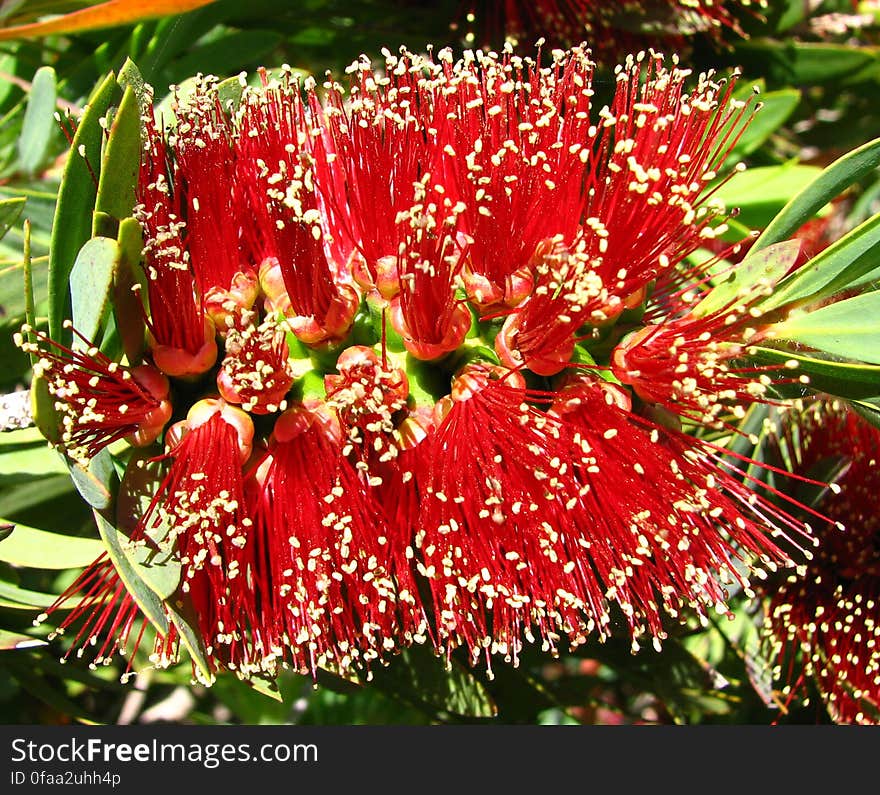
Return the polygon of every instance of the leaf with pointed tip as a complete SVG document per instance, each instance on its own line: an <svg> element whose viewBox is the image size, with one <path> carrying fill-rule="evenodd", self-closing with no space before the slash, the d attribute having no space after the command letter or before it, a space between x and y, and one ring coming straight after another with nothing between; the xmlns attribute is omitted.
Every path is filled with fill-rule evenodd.
<svg viewBox="0 0 880 795"><path fill-rule="evenodd" d="M52 339L65 342L70 340L71 334L63 329L63 320L69 316L69 278L76 255L91 236L92 219L97 193L97 187L92 169L99 168L104 131L101 121L120 90L114 75L109 74L93 95L80 120L64 170L53 223L49 254L48 305L49 334Z"/></svg>
<svg viewBox="0 0 880 795"><path fill-rule="evenodd" d="M776 339L788 340L835 355L849 359L874 364L880 364L880 291L861 295L831 304L813 311L794 314L784 321L770 326Z"/></svg>
<svg viewBox="0 0 880 795"><path fill-rule="evenodd" d="M122 100L113 117L102 162L95 207L96 211L105 213L118 221L131 216L135 201L135 193L141 153L141 105L135 90L130 86L125 88Z"/></svg>
<svg viewBox="0 0 880 795"><path fill-rule="evenodd" d="M0 238L1 240L18 220L21 215L27 200L27 197L15 197L0 201Z"/></svg>
<svg viewBox="0 0 880 795"><path fill-rule="evenodd" d="M792 237L800 227L808 221L823 207L849 187L870 174L880 163L880 137L842 156L821 172L818 177L791 198L765 229L753 246L753 251Z"/></svg>
<svg viewBox="0 0 880 795"><path fill-rule="evenodd" d="M741 263L734 266L727 277L719 281L692 310L692 314L697 317L704 316L720 310L753 291L762 282L772 285L779 281L791 268L796 262L800 252L801 244L797 239L778 243L756 252L750 252Z"/></svg>

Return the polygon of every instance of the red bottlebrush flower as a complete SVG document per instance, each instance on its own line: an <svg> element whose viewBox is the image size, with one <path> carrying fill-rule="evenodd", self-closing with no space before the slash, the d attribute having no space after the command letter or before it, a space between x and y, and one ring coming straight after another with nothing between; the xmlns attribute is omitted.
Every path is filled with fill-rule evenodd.
<svg viewBox="0 0 880 795"><path fill-rule="evenodd" d="M391 301L390 320L395 331L400 335L407 350L418 359L429 361L445 356L461 346L471 325L471 314L465 302L456 295L457 278L461 263L460 251L455 232L456 215L443 195L423 195L409 211L400 213L399 220L401 241L396 264L399 292Z"/></svg>
<svg viewBox="0 0 880 795"><path fill-rule="evenodd" d="M140 172L136 215L145 232L144 262L147 284L149 315L146 321L150 334L151 352L157 367L169 376L186 376L202 374L213 366L217 356L214 326L203 310L201 299L195 289L193 272L184 234L186 225L184 198L176 181L167 144L150 119L144 120L147 136Z"/></svg>
<svg viewBox="0 0 880 795"><path fill-rule="evenodd" d="M60 413L62 425L61 443L72 459L85 463L102 449L122 438L137 446L150 444L159 436L172 414L168 379L151 366L124 367L111 360L88 341L80 338L87 347L71 349L56 342L25 325L15 341L23 351L39 356L34 373L45 379L50 393L55 399L55 407ZM28 342L25 337L33 333L40 342Z"/></svg>
<svg viewBox="0 0 880 795"><path fill-rule="evenodd" d="M175 204L185 224L185 244L189 263L196 280L199 294L204 299L213 291L230 290L239 274L253 273L255 269L249 258L246 243L240 227L249 220L240 195L240 176L237 172L234 149L236 133L230 116L213 87L212 78L198 83L185 100L178 99L174 107L177 122L175 131L169 137L171 161L168 176L178 197Z"/></svg>
<svg viewBox="0 0 880 795"><path fill-rule="evenodd" d="M705 191L743 127L746 111L731 100L731 89L704 77L687 93L685 70L664 67L658 57L631 59L619 72L612 107L592 113L592 61L581 49L554 54L548 68L512 55L385 56L385 75L363 60L353 68L351 96L331 84L325 107L311 83L301 87L287 75L244 92L238 112L224 117L215 85L204 84L165 137L150 126L138 191L143 224L153 362L172 378L205 375L173 389L180 421L165 432L167 470L134 528L138 542L157 545L180 561L183 581L172 599L182 602L214 670L229 669L244 677L273 676L286 665L314 674L324 665L349 674L408 644L428 639L441 655L462 647L474 661L497 651L515 662L524 642L538 638L547 651L626 628L635 641L664 638L663 614L723 608L727 583L746 585L739 557L774 568L787 557L768 537L797 534L797 523L752 492L710 444L659 427L631 412L626 390L580 382L558 394L549 378L577 361L622 368L644 398L660 383L635 384L632 364L647 333L608 362L623 309L642 307L651 283L668 276L712 231L718 212ZM134 630L131 608L102 569L93 613L83 614L92 635L99 625L124 642ZM651 316L659 335L688 319L676 307L673 319ZM117 385L111 364L100 361L92 375ZM285 326L314 351L289 350ZM745 336L748 311L724 328ZM504 366L482 363L494 346ZM203 399L215 382L223 398Z"/></svg>
<svg viewBox="0 0 880 795"><path fill-rule="evenodd" d="M419 572L428 580L433 599L438 642L448 650L463 643L474 660L497 651L516 661L524 637L530 639L535 627L546 649L554 649L561 634L576 643L608 620L601 592L573 522L570 507L579 497L557 420L528 404L531 396L518 374L472 365L455 381L447 413L430 440L430 458L424 462L425 471L416 473L422 492L416 539Z"/></svg>
<svg viewBox="0 0 880 795"><path fill-rule="evenodd" d="M224 359L217 377L217 383L221 396L230 403L241 404L243 410L261 414L283 411L286 407L285 396L295 380L288 360L289 354L284 332L274 320L268 319L257 326L249 324L240 329L231 328L226 337Z"/></svg>
<svg viewBox="0 0 880 795"><path fill-rule="evenodd" d="M181 438L169 450L171 466L137 529L139 535L149 537L176 551L182 564L181 592L192 604L210 662L244 673L261 673L264 657L256 620L256 605L249 577L254 548L250 540L253 523L248 515L244 495L242 465L250 456L254 432L252 421L246 413L220 400L201 400L189 410Z"/></svg>
<svg viewBox="0 0 880 795"><path fill-rule="evenodd" d="M410 211L414 202L414 186L421 185L427 175L434 175L440 154L431 140L437 135L433 125L432 80L424 72L438 70L431 63L405 53L399 58L385 51L385 78L376 79L370 61L363 57L348 69L352 75L349 100L339 84L326 84L327 96L320 135L315 135L317 180L328 214L334 225L347 234L362 261L354 262L354 274L363 287L382 287L385 282L394 281L393 263L399 252L399 215ZM319 118L318 99L312 94L312 103Z"/></svg>
<svg viewBox="0 0 880 795"><path fill-rule="evenodd" d="M292 330L306 345L335 344L348 334L360 302L360 296L345 274L344 263L331 263L327 253L332 250L325 239L327 225L323 223L315 188L308 135L309 123L300 96L298 83L286 80L278 84L265 84L261 92L245 95L237 147L241 184L254 215L248 228L252 248L263 270L278 263L293 315L289 321Z"/></svg>
<svg viewBox="0 0 880 795"><path fill-rule="evenodd" d="M535 268L536 286L531 296L509 316L499 352L512 367L522 363L547 375L560 371L567 362L581 326L602 326L619 315L635 295L639 304L649 283L670 270L716 232L708 226L720 211L708 199L706 188L743 130L747 106L732 99L733 82L714 83L709 75L702 76L695 90L686 93L687 71L674 67L667 71L658 55L643 61L640 55L617 70L617 92L611 107L600 112L601 128L590 128L596 147L590 170L582 231L575 242L559 241L545 249Z"/></svg>
<svg viewBox="0 0 880 795"><path fill-rule="evenodd" d="M832 401L817 401L801 413L791 412L783 416L783 446L793 456L792 465L797 473L809 474L834 468L840 473L834 486L822 495L817 506L831 521L818 530L819 545L814 556L779 588L771 592L767 618L780 668L787 669L790 683L812 677L833 721L840 723L880 724L880 536L880 484L877 479L877 464L880 459L880 431L852 410Z"/></svg>
<svg viewBox="0 0 880 795"><path fill-rule="evenodd" d="M533 40L539 36L548 36L553 43L570 45L586 39L604 58L651 46L682 49L688 37L701 34L718 39L726 28L743 35L732 8L749 11L766 5L765 0L735 0L723 3L712 0L655 0L651 3L628 0L486 0L486 2L464 4L472 9L472 16L488 37L496 37L500 34L523 41Z"/></svg>
<svg viewBox="0 0 880 795"><path fill-rule="evenodd" d="M722 427L722 415L730 412L742 419L748 405L756 401L769 402L767 395L771 380L767 372L784 369L787 365L736 365L749 348L772 336L771 328L754 305L767 293L756 291L721 308L704 314L695 309L682 317L667 319L658 324L644 327L623 340L613 351L611 363L614 374L624 383L632 386L637 395L649 403L656 403L709 427ZM774 383L797 382L796 378L777 378Z"/></svg>
<svg viewBox="0 0 880 795"><path fill-rule="evenodd" d="M299 671L315 673L319 666L343 671L364 666L395 648L421 639L424 628L418 594L409 569L410 543L407 534L386 523L367 488L342 454L339 430L323 413L298 406L287 411L276 423L269 450L249 481L249 505L254 520L255 568L253 579L261 603L260 626L276 655Z"/></svg>
<svg viewBox="0 0 880 795"><path fill-rule="evenodd" d="M621 606L634 638L646 631L656 642L665 637L661 609L673 617L687 607L703 617L709 608L725 613L728 585L750 586L740 569L743 561L757 559L770 571L789 563L804 534L799 524L764 500L719 464L713 450L692 438L660 426L630 412L629 395L621 387L586 377L573 377L553 402L552 413L559 418L579 488L577 507L571 506L583 530L594 568L603 583L606 597ZM781 548L770 536L787 538L788 549Z"/></svg>
<svg viewBox="0 0 880 795"><path fill-rule="evenodd" d="M586 52L557 53L553 65L542 68L530 59L515 58L508 49L500 59L480 53L456 69L448 52L442 60L447 86L438 94L438 117L443 119L440 135L449 172L444 181L462 204L462 228L469 240L463 275L469 298L482 307L501 302L515 306L530 290L529 265L540 243L559 234L567 241L575 236L585 199L584 185L590 153L590 108L593 65Z"/></svg>

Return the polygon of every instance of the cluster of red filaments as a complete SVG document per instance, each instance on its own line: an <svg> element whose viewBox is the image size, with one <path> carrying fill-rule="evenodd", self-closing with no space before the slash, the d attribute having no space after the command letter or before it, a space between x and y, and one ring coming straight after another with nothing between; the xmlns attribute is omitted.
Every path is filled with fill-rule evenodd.
<svg viewBox="0 0 880 795"><path fill-rule="evenodd" d="M143 226L147 339L142 364L130 371L93 348L82 353L39 342L42 373L65 412L80 419L67 436L92 454L125 438L165 443L153 459L164 468L130 537L173 557L182 572L172 602L180 615L189 615L211 669L270 676L286 665L302 671L359 669L412 642L427 642L446 657L461 647L473 661L498 654L515 661L527 641L551 650L620 631L660 644L666 617L724 611L728 586L749 588L746 571L784 566L801 527L720 466L715 449L648 418L653 404L693 416L686 392L652 364L657 338L670 339L677 379L696 378L711 423L736 400L762 399L753 374L707 364L723 356L713 336L724 326L723 344L741 354L754 326L708 322L686 334L679 312L665 319L650 297L652 287L715 234L721 211L708 197L726 157L750 118L753 108L732 98L732 83L691 75L654 54L632 57L617 70L613 103L595 109L588 51L553 52L548 65L504 53L387 54L381 71L364 59L350 67L350 85L299 83L286 71L244 91L237 106L224 105L214 81L205 80L175 106L176 124L165 133L148 121L136 214ZM653 306L651 331L637 331L645 305ZM124 647L130 620L111 625ZM177 640L174 631L159 642L164 651ZM90 592L115 600L116 589Z"/></svg>
<svg viewBox="0 0 880 795"><path fill-rule="evenodd" d="M791 685L805 685L805 678L812 679L833 720L840 723L877 724L880 720L880 543L877 468L880 457L880 431L866 420L835 401L815 401L801 412L793 411L784 417L781 447L792 456L792 464L798 472L809 474L835 467L839 473L835 487L825 493L818 505L832 521L818 529L822 543L799 577L793 576L773 594L767 616L781 675Z"/></svg>

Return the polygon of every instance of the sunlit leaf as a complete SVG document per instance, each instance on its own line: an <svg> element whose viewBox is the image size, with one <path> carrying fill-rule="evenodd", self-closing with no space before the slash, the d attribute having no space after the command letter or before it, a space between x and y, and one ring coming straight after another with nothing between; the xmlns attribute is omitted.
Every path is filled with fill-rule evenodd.
<svg viewBox="0 0 880 795"><path fill-rule="evenodd" d="M0 542L0 560L18 566L51 570L73 568L87 566L103 553L103 545L96 539L80 538L68 536L22 525L15 525L12 533L5 539Z"/></svg>
<svg viewBox="0 0 880 795"><path fill-rule="evenodd" d="M771 326L777 339L791 340L806 346L847 358L874 364L880 364L880 292L873 292L834 303L811 312L803 312L795 314L785 321Z"/></svg>
<svg viewBox="0 0 880 795"><path fill-rule="evenodd" d="M127 0L109 0L90 7L47 20L4 28L0 28L0 41L22 38L34 38L57 34L67 34L134 23L143 20L173 14L179 14L209 4L215 0L144 0L135 4Z"/></svg>
<svg viewBox="0 0 880 795"><path fill-rule="evenodd" d="M99 168L104 131L100 120L105 116L119 89L112 73L105 79L92 98L79 123L73 142L72 150L66 164L61 188L59 192L50 245L49 276L49 302L48 315L50 336L57 340L67 340L71 335L64 333L62 326L64 318L69 317L69 276L77 254L91 235L93 211L97 193L95 169Z"/></svg>
<svg viewBox="0 0 880 795"><path fill-rule="evenodd" d="M791 198L765 229L753 246L756 250L780 241L793 237L799 228L809 220L823 207L849 187L871 173L880 163L880 137L848 153L823 170L819 176Z"/></svg>
<svg viewBox="0 0 880 795"><path fill-rule="evenodd" d="M45 66L37 70L30 92L18 144L19 160L22 171L28 174L34 174L40 171L47 159L51 141L56 128L54 117L56 102L56 76L53 68Z"/></svg>

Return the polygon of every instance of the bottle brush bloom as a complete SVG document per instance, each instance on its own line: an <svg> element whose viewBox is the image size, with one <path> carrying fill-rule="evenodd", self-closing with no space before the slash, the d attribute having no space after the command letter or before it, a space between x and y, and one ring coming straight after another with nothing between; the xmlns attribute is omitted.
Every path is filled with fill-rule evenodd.
<svg viewBox="0 0 880 795"><path fill-rule="evenodd" d="M224 104L215 81L204 79L175 108L176 124L163 130L147 118L136 211L143 228L144 315L149 333L139 367L43 340L36 345L64 416L79 416L67 434L87 457L106 445L125 467L124 442L156 444L147 454L159 471L128 540L180 568L179 581L163 597L176 629L160 633L161 663L174 656L182 620L190 624L186 641L214 672L272 678L279 670L361 672L414 642L490 664L495 653L515 662L531 641L550 651L618 634L660 645L672 619L726 610L728 591L789 563L805 529L754 489L706 440L657 422L654 402L714 429L714 413L692 413L687 391L672 389L663 357L643 349L661 333L677 340L682 313L652 299L654 285L679 276L683 259L715 235L725 210L711 196L728 154L752 116L753 104L733 99L733 82L691 73L653 53L631 57L617 69L612 103L595 108L590 51L580 48L522 59L509 47L499 53L386 53L383 65L360 59L349 71L349 84L298 82L288 69L244 89L239 103ZM75 614L83 644L108 628L115 639L100 650L134 644L135 609L102 559L75 586L92 595ZM765 397L757 388L721 393L736 405ZM710 317L696 334L727 343L720 324ZM639 331L646 306L652 324Z"/></svg>
<svg viewBox="0 0 880 795"><path fill-rule="evenodd" d="M816 400L802 410L784 414L780 446L791 455L791 465L796 472L837 471L835 486L821 493L818 505L831 521L817 528L820 542L814 556L769 595L767 620L780 673L792 687L811 679L835 723L880 724L880 624L877 611L880 604L880 524L878 506L877 460L880 455L880 431L857 413L832 400Z"/></svg>

